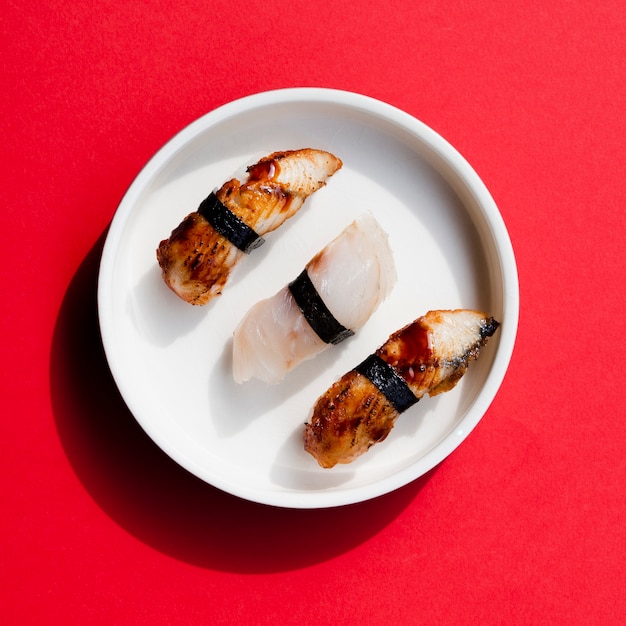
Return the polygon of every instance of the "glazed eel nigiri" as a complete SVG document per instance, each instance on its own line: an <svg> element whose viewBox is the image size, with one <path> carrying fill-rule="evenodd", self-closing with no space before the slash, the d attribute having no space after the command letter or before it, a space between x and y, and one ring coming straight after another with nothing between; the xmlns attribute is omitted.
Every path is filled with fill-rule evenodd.
<svg viewBox="0 0 626 626"><path fill-rule="evenodd" d="M254 377L270 384L278 383L288 372L301 362L313 357L331 344L337 344L361 328L380 304L389 294L396 281L396 270L387 235L372 215L366 214L351 224L312 259L297 278L273 296L259 302L250 309L235 330L233 345L233 375L238 384Z"/></svg>
<svg viewBox="0 0 626 626"><path fill-rule="evenodd" d="M498 328L499 322L481 312L461 309L431 311L393 334L378 350L332 385L317 401L304 433L304 449L314 456L322 467L329 468L339 463L349 463L364 453L373 445L384 440L392 429L398 416L425 395L431 396L451 390L463 376L470 361L477 359L481 349Z"/></svg>
<svg viewBox="0 0 626 626"><path fill-rule="evenodd" d="M341 160L329 152L307 148L273 153L247 168L248 179L243 183L235 178L228 181L219 189L211 194L173 230L169 238L160 242L157 251L157 258L165 284L181 298L194 305L204 305L212 298L221 294L232 270L244 255L263 243L263 235L274 230L298 211L309 196L325 185L327 179L343 166Z"/></svg>

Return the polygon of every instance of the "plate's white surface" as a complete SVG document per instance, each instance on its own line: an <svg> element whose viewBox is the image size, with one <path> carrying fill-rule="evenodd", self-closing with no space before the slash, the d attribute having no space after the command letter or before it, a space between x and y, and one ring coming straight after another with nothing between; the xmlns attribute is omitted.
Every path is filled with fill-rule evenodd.
<svg viewBox="0 0 626 626"><path fill-rule="evenodd" d="M506 228L489 192L465 160L436 133L407 114L381 102L347 92L322 89L290 89L259 94L226 105L197 120L166 144L143 169L121 202L111 225L101 261L98 297L102 337L112 373L130 410L152 439L177 462L203 480L226 491L257 502L297 508L326 507L356 502L386 493L424 474L454 450L480 420L499 388L512 353L518 318L518 286L514 257ZM358 215L371 211L388 233L398 269L398 282L390 297L356 336L295 369L279 386L269 387L255 381L236 386L231 375L232 329L253 303L274 293L299 273L307 261ZM316 398L337 378L382 344L390 333L433 308L476 308L491 314L503 324L457 387L448 394L425 399L401 416L389 437L352 464L324 471L302 448L303 425ZM343 168L289 220L238 266L222 296L203 307L194 307L179 300L162 282L155 256L156 246L210 191L265 153L311 146L333 152L345 162Z"/></svg>

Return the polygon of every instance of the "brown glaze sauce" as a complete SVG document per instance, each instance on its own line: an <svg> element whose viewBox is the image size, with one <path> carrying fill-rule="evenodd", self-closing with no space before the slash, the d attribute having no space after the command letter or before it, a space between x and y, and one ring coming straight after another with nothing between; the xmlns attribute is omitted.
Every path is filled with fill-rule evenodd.
<svg viewBox="0 0 626 626"><path fill-rule="evenodd" d="M418 322L413 322L392 335L389 340L375 353L394 368L408 383L412 382L425 370L432 358L432 351L429 347L429 331Z"/></svg>
<svg viewBox="0 0 626 626"><path fill-rule="evenodd" d="M267 180L272 180L277 174L279 169L277 161L274 159L260 160L258 163L247 168L248 178L248 182L257 182Z"/></svg>

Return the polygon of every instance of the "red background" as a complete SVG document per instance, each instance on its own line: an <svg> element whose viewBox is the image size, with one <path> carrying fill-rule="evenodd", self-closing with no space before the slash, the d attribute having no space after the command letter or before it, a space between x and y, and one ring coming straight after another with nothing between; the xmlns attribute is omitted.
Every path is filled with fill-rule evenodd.
<svg viewBox="0 0 626 626"><path fill-rule="evenodd" d="M0 618L6 624L455 624L622 624L626 617L624 582L624 412L625 263L622 251L625 221L626 5L620 0L524 0L515 3L439 0L331 4L313 0L258 4L236 0L157 2L51 0L25 3L9 0L2 12L2 223L1 236L2 403L0 471ZM156 448L135 423L115 389L100 348L95 305L95 281L104 234L122 196L142 166L165 141L197 117L233 99L263 90L299 86L333 87L371 95L406 110L439 132L470 161L491 191L507 223L520 268L521 312L518 339L508 374L490 410L466 442L429 474L394 493L369 502L333 510L297 511L270 508L233 498L191 477Z"/></svg>

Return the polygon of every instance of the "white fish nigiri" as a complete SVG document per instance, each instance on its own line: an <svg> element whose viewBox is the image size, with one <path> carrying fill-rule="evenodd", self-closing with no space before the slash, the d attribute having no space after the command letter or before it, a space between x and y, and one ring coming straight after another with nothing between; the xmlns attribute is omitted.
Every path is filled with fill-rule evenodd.
<svg viewBox="0 0 626 626"><path fill-rule="evenodd" d="M234 331L233 354L233 377L239 383L255 378L272 385L280 382L287 373L300 363L315 356L333 343L360 329L391 291L397 279L396 269L387 235L373 216L368 214L355 221L308 262L305 271L317 295L340 328L347 332L336 340L321 337L311 324L310 312L303 309L297 302L290 284L271 297L254 304Z"/></svg>

